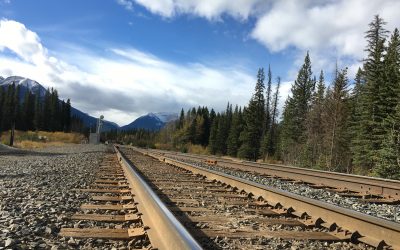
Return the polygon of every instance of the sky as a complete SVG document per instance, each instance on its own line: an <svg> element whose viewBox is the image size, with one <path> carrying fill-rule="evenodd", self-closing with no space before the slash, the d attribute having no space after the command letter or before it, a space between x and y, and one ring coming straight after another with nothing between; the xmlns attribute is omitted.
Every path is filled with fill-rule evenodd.
<svg viewBox="0 0 400 250"><path fill-rule="evenodd" d="M73 106L93 116L104 115L106 119L124 125L149 112L175 112L195 106L207 106L221 112L228 102L242 106L247 104L253 92L258 68L271 66L274 87L277 77L281 77L280 102L281 108L308 50L310 54L313 73L318 77L320 71L324 70L328 86L336 64L340 68L349 67L349 79L353 79L356 71L365 57L365 32L374 15L379 14L387 23L386 28L390 31L400 26L398 15L400 0L390 0L230 0L76 0L0 0L0 76L6 77L16 75L36 80L46 87L55 87L62 99L70 98Z"/></svg>

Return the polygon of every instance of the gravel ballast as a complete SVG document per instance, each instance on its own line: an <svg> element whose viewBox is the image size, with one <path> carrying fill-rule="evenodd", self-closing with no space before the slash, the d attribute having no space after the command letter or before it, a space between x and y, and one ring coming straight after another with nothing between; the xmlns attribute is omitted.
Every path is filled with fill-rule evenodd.
<svg viewBox="0 0 400 250"><path fill-rule="evenodd" d="M94 178L93 174L108 150L105 145L69 145L65 146L28 151L14 150L10 151L4 150L0 153L0 249L51 249L84 248L89 246L90 242L58 237L58 233L61 227L68 225L68 217L77 212L81 204L88 201L88 194L70 191L74 188L86 188L92 183Z"/></svg>
<svg viewBox="0 0 400 250"><path fill-rule="evenodd" d="M400 209L399 205L381 204L368 203L360 201L360 199L352 197L344 197L334 192L321 189L316 189L304 184L292 183L274 178L267 178L255 173L244 172L237 169L233 169L216 165L210 165L197 161L182 159L178 157L171 157L200 167L201 167L220 172L248 180L271 187L276 188L300 195L310 198L322 201L342 207L350 209L373 216L400 223ZM397 210L397 217L395 216Z"/></svg>

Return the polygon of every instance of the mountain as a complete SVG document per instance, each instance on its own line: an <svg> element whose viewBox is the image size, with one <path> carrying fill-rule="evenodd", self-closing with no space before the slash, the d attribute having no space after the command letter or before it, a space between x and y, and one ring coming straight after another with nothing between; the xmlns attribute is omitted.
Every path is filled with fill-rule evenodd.
<svg viewBox="0 0 400 250"><path fill-rule="evenodd" d="M36 81L26 78L18 76L11 76L6 78L0 77L0 87L5 87L13 83L20 85L20 99L22 100L26 92L29 91L34 94L39 93L41 97L44 97L46 90L41 84ZM71 106L71 115L79 117L87 127L92 126L96 126L97 118L91 116ZM103 126L103 131L108 131L112 129L119 129L119 126L115 123L108 121L104 121Z"/></svg>
<svg viewBox="0 0 400 250"><path fill-rule="evenodd" d="M135 120L131 123L120 128L122 130L143 129L151 130L155 131L159 130L164 127L166 123L173 121L178 119L178 114L174 113L161 112L159 113L150 113L146 115L140 117Z"/></svg>

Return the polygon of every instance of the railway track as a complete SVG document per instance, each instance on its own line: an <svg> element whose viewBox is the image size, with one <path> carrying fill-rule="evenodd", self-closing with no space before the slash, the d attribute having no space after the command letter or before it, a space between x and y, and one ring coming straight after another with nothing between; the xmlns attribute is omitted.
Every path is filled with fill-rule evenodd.
<svg viewBox="0 0 400 250"><path fill-rule="evenodd" d="M346 243L351 248L364 248L368 245L380 249L400 249L400 224L377 218L339 207L262 185L246 180L197 166L156 153L141 150L137 151L130 148L122 148L123 153L133 164L163 201L200 244L205 248L260 248L272 241L279 238L279 247L296 247L295 242L305 248L310 247L310 242L317 245L313 248L344 248ZM153 157L151 161L148 156Z"/></svg>
<svg viewBox="0 0 400 250"><path fill-rule="evenodd" d="M233 160L217 157L204 156L157 150L152 150L150 152L172 158L206 163L210 165L217 165L221 167L242 171L256 173L264 177L277 178L283 181L301 183L306 184L313 188L320 189L326 189L347 197L356 197L366 202L377 203L396 204L400 204L400 181L339 173L287 166L283 165L275 164L258 163L245 161Z"/></svg>
<svg viewBox="0 0 400 250"><path fill-rule="evenodd" d="M71 222L72 227L64 227L60 229L59 237L71 238L68 242L70 247L77 247L79 244L74 244L76 239L93 239L89 248L111 248L111 245L104 247L104 240L111 240L111 244L117 242L122 248L137 249L200 249L197 243L179 222L176 220L142 180L121 157L119 158L114 154L107 156L99 166L94 183L89 187L74 189L73 192L83 192L92 194L90 204L82 204L76 213L68 218Z"/></svg>

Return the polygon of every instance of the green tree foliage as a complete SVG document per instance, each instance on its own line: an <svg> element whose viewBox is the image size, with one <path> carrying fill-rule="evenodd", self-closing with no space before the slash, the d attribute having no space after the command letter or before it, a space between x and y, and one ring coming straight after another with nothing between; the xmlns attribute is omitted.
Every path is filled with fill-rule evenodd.
<svg viewBox="0 0 400 250"><path fill-rule="evenodd" d="M323 117L325 126L324 130L324 144L326 164L326 169L331 170L340 170L341 172L346 171L351 163L351 156L349 153L349 120L350 113L349 106L349 95L347 73L347 69L338 72L333 84L332 89L328 89L325 104L325 111Z"/></svg>
<svg viewBox="0 0 400 250"><path fill-rule="evenodd" d="M233 157L237 157L238 150L240 147L240 143L239 136L243 129L243 120L241 108L240 109L237 105L234 112L232 116L232 123L229 132L227 144L227 154Z"/></svg>
<svg viewBox="0 0 400 250"><path fill-rule="evenodd" d="M325 132L324 129L323 119L325 102L325 81L323 71L321 70L317 87L317 89L312 98L312 103L308 114L307 121L307 129L306 131L307 135L306 150L307 150L309 166L313 166L318 168L322 168L323 163L322 154L324 150L323 147L323 136Z"/></svg>
<svg viewBox="0 0 400 250"><path fill-rule="evenodd" d="M286 101L283 114L281 142L281 146L283 151L284 160L289 163L304 166L305 164L302 160L306 133L303 132L306 130L306 124L308 113L310 109L315 85L312 75L311 63L308 51L304 63L299 72L297 78L292 86L291 91L292 95Z"/></svg>
<svg viewBox="0 0 400 250"><path fill-rule="evenodd" d="M390 121L391 127L390 131L388 135L383 142L383 145L379 152L380 156L377 166L375 170L375 174L381 177L395 179L400 179L400 104L398 104L396 108L395 114L389 119Z"/></svg>
<svg viewBox="0 0 400 250"><path fill-rule="evenodd" d="M264 70L260 68L257 75L257 81L255 89L255 92L251 98L244 116L245 125L240 137L242 145L239 150L239 156L247 159L256 161L260 155L260 150L263 131L265 119L265 103L264 92L265 88L264 81L265 79Z"/></svg>

